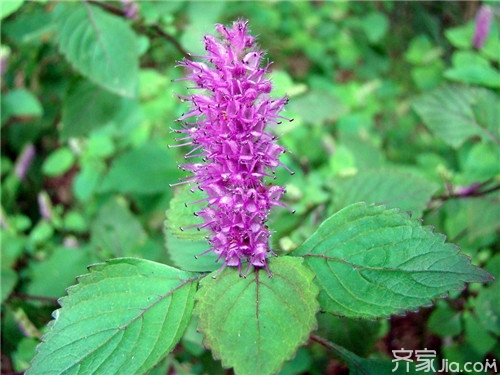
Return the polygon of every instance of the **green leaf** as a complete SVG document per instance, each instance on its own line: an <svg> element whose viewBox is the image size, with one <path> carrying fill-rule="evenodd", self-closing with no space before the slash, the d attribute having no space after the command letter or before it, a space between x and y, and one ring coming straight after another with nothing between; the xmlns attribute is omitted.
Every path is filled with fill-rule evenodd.
<svg viewBox="0 0 500 375"><path fill-rule="evenodd" d="M273 70L270 74L270 78L273 84L273 97L282 97L286 95L293 97L299 95L303 93L307 90L307 86L302 83L295 83L290 75L284 70Z"/></svg>
<svg viewBox="0 0 500 375"><path fill-rule="evenodd" d="M16 349L16 352L12 354L12 358L14 366L16 371L20 371L24 373L29 367L31 359L32 359L36 351L36 348L39 343L39 339L25 337L20 340L19 344Z"/></svg>
<svg viewBox="0 0 500 375"><path fill-rule="evenodd" d="M472 348L475 353L481 357L483 357L492 350L494 346L498 344L498 338L486 330L481 324L478 318L469 311L465 311L463 314L463 318L465 331L465 338L468 345ZM499 299L496 295L495 299Z"/></svg>
<svg viewBox="0 0 500 375"><path fill-rule="evenodd" d="M169 188L167 184L176 182L180 173L167 148L162 146L155 142L149 142L137 148L124 153L115 158L99 189L100 192L112 192L131 193L150 194L163 192Z"/></svg>
<svg viewBox="0 0 500 375"><path fill-rule="evenodd" d="M19 117L40 117L43 113L43 109L38 99L29 91L25 89L13 89L1 97L1 113L2 123L12 116Z"/></svg>
<svg viewBox="0 0 500 375"><path fill-rule="evenodd" d="M389 29L389 22L387 18L383 13L379 12L371 12L361 20L361 25L370 43L374 44L380 42Z"/></svg>
<svg viewBox="0 0 500 375"><path fill-rule="evenodd" d="M428 326L429 330L435 334L440 337L450 337L458 335L462 331L461 320L461 312L449 307L447 303L437 303L436 307L430 316L428 322Z"/></svg>
<svg viewBox="0 0 500 375"><path fill-rule="evenodd" d="M472 47L472 44L474 32L474 22L470 21L465 25L449 29L444 32L446 37L454 47L461 49L468 49Z"/></svg>
<svg viewBox="0 0 500 375"><path fill-rule="evenodd" d="M500 298L497 297L500 295L500 281L497 280L490 285L479 292L477 298L473 302L474 311L477 319L484 329L500 337ZM497 258L500 258L500 255L496 255Z"/></svg>
<svg viewBox="0 0 500 375"><path fill-rule="evenodd" d="M86 201L90 199L97 189L99 185L106 167L102 161L98 160L87 160L81 167L81 169L78 174L75 178L73 182L73 190L76 197L81 201Z"/></svg>
<svg viewBox="0 0 500 375"><path fill-rule="evenodd" d="M55 320L49 324L50 330L43 338L27 374L75 374L79 373L92 374L144 374L159 362L177 343L190 320L194 301L194 296L199 276L154 262L132 258L120 258L89 267L90 273L80 277L77 285L68 289L68 296L60 299L61 308L53 313Z"/></svg>
<svg viewBox="0 0 500 375"><path fill-rule="evenodd" d="M47 36L51 34L55 28L55 25L53 21L55 12L35 11L31 4L31 9L27 7L25 11L18 12L15 17L12 17L9 21L2 24L2 31L3 35L8 36L9 42L11 40L21 45L24 45L29 48L35 50L34 47L38 47L45 40L47 40ZM15 3L15 1L8 0L2 2L2 5L6 3Z"/></svg>
<svg viewBox="0 0 500 375"><path fill-rule="evenodd" d="M204 53L204 45L200 42L205 34L208 32L213 33L214 29L214 24L216 23L224 9L224 2L196 2L188 2L187 7L187 15L190 21L188 27L180 39L181 44L186 48L194 55Z"/></svg>
<svg viewBox="0 0 500 375"><path fill-rule="evenodd" d="M74 283L75 278L85 272L87 265L93 261L96 257L92 257L88 247L81 247L76 249L59 247L51 254L49 258L39 262L31 262L29 270L29 276L31 281L27 288L27 292L32 295L57 298L63 296L66 288L70 285Z"/></svg>
<svg viewBox="0 0 500 375"><path fill-rule="evenodd" d="M452 81L464 83L484 86L494 88L500 87L500 75L499 71L489 66L470 65L461 66L449 69L444 72L444 77Z"/></svg>
<svg viewBox="0 0 500 375"><path fill-rule="evenodd" d="M415 67L411 70L411 75L413 80L420 90L425 91L431 90L439 85L443 80L444 63L440 60L437 60L427 65Z"/></svg>
<svg viewBox="0 0 500 375"><path fill-rule="evenodd" d="M329 120L337 119L346 113L347 109L342 102L328 92L320 91L311 91L293 100L290 104L288 110L292 111L301 117L306 122L310 124L318 125ZM314 111L310 110L314 107Z"/></svg>
<svg viewBox="0 0 500 375"><path fill-rule="evenodd" d="M74 67L78 71L95 83L108 90L122 96L135 97L138 81L138 45L135 34L127 23L122 19L86 2L67 5L56 19L58 31L58 41L60 50Z"/></svg>
<svg viewBox="0 0 500 375"><path fill-rule="evenodd" d="M1 290L0 288L1 294L1 303L3 303L6 298L7 298L14 288L16 286L18 279L17 273L13 270L9 268L2 268L1 271Z"/></svg>
<svg viewBox="0 0 500 375"><path fill-rule="evenodd" d="M481 197L477 197L473 199L461 199L454 202L447 202L446 209L446 224L447 232L450 236L455 235L465 230L468 235L463 239L469 243L479 238L492 235L500 229L500 191L495 191Z"/></svg>
<svg viewBox="0 0 500 375"><path fill-rule="evenodd" d="M135 216L130 211L125 200L119 197L111 197L100 209L96 217L91 226L91 241L93 245L106 252L106 257L117 256L140 256L142 247L145 243L147 238L147 234Z"/></svg>
<svg viewBox="0 0 500 375"><path fill-rule="evenodd" d="M284 362L292 358L298 347L306 342L310 333L317 326L315 317L318 307L316 299L317 288L312 281L314 275L303 266L301 260L289 257L278 257L270 260L269 265L273 277L269 278L265 270L257 269L245 278L241 278L236 268L226 268L215 278L208 277L202 280L200 290L196 293L197 305L195 311L199 318L199 328L204 335L204 344L211 349L215 359L221 359L223 367L232 367L237 375L263 375L276 373Z"/></svg>
<svg viewBox="0 0 500 375"><path fill-rule="evenodd" d="M183 270L203 272L208 271L213 271L221 267L222 264L216 263L217 257L215 253L211 252L198 257L210 247L205 237L208 235L206 230L187 229L183 230L179 229L203 223L203 219L192 214L201 210L204 204L190 204L206 197L207 194L197 189L191 192L189 186L180 186L174 190L174 196L170 202L170 209L166 212L165 231L165 241L168 253L171 259L176 266Z"/></svg>
<svg viewBox="0 0 500 375"><path fill-rule="evenodd" d="M427 35L421 34L411 40L408 48L404 55L406 61L412 64L419 65L427 65L433 61L439 58L442 53L441 48L435 46Z"/></svg>
<svg viewBox="0 0 500 375"><path fill-rule="evenodd" d="M0 19L3 19L7 17L11 14L15 12L24 2L24 0L9 0L7 1L2 1L2 3L0 6Z"/></svg>
<svg viewBox="0 0 500 375"><path fill-rule="evenodd" d="M50 240L54 233L54 227L50 222L45 219L42 219L34 226L29 235L29 239L32 244L36 246L44 243Z"/></svg>
<svg viewBox="0 0 500 375"><path fill-rule="evenodd" d="M115 146L112 139L109 135L105 134L93 133L87 140L87 146L85 150L85 155L91 158L106 158L112 156L115 151Z"/></svg>
<svg viewBox="0 0 500 375"><path fill-rule="evenodd" d="M353 203L363 201L367 203L383 204L390 208L399 208L405 211L411 211L415 217L420 217L431 197L438 187L437 185L417 176L410 174L388 169L373 170L363 171L350 178L339 180L336 185L338 193L336 196L337 207L341 208Z"/></svg>
<svg viewBox="0 0 500 375"><path fill-rule="evenodd" d="M0 246L2 250L0 253L0 262L3 268L10 268L14 266L22 255L27 241L24 236L16 235L14 233L7 231L2 228L0 231Z"/></svg>
<svg viewBox="0 0 500 375"><path fill-rule="evenodd" d="M67 147L61 147L56 150L47 157L43 164L42 169L45 175L50 176L55 176L62 175L70 169L73 164L75 160L75 156L73 152Z"/></svg>
<svg viewBox="0 0 500 375"><path fill-rule="evenodd" d="M327 219L311 237L292 254L304 257L306 263L316 274L316 281L320 288L319 300L323 309L337 315L358 318L372 318L385 317L430 304L434 298L443 297L451 290L464 288L464 282L486 282L491 280L491 275L485 271L470 264L470 259L459 253L459 249L453 244L444 243L444 236L433 233L429 227L422 227L419 221L410 219L407 215L399 213L397 209L387 210L382 206L368 206L362 202L344 208Z"/></svg>
<svg viewBox="0 0 500 375"><path fill-rule="evenodd" d="M327 313L317 314L319 328L316 334L320 336L325 337L357 355L364 357L372 353L375 342L385 334L383 325L389 324L384 320L367 320L351 319L344 317L340 317Z"/></svg>
<svg viewBox="0 0 500 375"><path fill-rule="evenodd" d="M499 123L494 123L490 121L500 118L500 105L498 97L492 92L486 89L452 85L444 85L419 97L413 103L413 108L422 119L425 125L452 147L458 148L468 139L474 136L478 136L484 139L488 139L500 144L498 129Z"/></svg>
<svg viewBox="0 0 500 375"><path fill-rule="evenodd" d="M121 108L124 99L86 80L81 80L71 87L63 104L62 113L62 126L61 137L65 139L87 135L94 129L101 127L107 124L117 115Z"/></svg>

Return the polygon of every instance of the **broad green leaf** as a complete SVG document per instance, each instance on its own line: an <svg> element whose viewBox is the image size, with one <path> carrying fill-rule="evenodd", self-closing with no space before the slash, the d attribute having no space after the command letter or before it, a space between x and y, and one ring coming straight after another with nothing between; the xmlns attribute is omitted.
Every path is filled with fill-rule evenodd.
<svg viewBox="0 0 500 375"><path fill-rule="evenodd" d="M292 358L298 347L306 342L311 331L317 327L315 317L318 307L316 299L317 288L312 281L313 275L298 259L289 257L280 257L269 260L269 267L273 277L269 278L265 270L257 269L250 272L246 278L240 278L237 268L226 268L215 278L207 277L201 281L201 287L196 295L197 303L195 311L199 318L199 328L204 335L204 344L211 349L214 357L222 360L223 367L232 367L237 375L263 375L276 373L284 362Z"/></svg>
<svg viewBox="0 0 500 375"><path fill-rule="evenodd" d="M440 60L435 60L433 63L423 66L414 67L411 71L411 75L413 80L420 90L425 91L431 90L439 85L443 80L443 72L445 68L444 63Z"/></svg>
<svg viewBox="0 0 500 375"><path fill-rule="evenodd" d="M51 222L50 222L45 219L42 219L34 226L29 235L29 239L32 245L40 245L50 240L54 233L54 228Z"/></svg>
<svg viewBox="0 0 500 375"><path fill-rule="evenodd" d="M205 229L198 230L194 228L189 229L187 228L204 222L201 218L192 214L201 210L205 204L202 203L193 204L191 203L205 198L206 194L197 189L191 191L188 186L180 186L174 190L174 197L171 199L169 209L166 213L165 230L165 241L167 250L170 257L176 266L183 270L203 272L216 270L221 267L221 263L216 263L217 257L213 252L198 256L209 249L209 244L205 237L209 234Z"/></svg>
<svg viewBox="0 0 500 375"><path fill-rule="evenodd" d="M322 313L317 315L318 323L318 329L316 333L318 336L325 337L357 355L364 357L372 353L375 342L384 335L386 330L384 326L389 324L384 320L366 320L352 319L344 317L340 317L327 313Z"/></svg>
<svg viewBox="0 0 500 375"><path fill-rule="evenodd" d="M62 175L70 169L73 164L75 160L75 156L71 149L67 147L61 147L56 150L47 157L43 164L42 169L45 175L50 176L55 176Z"/></svg>
<svg viewBox="0 0 500 375"><path fill-rule="evenodd" d="M162 19L170 19L176 11L184 5L184 1L179 1L166 2L162 1L142 1L137 4L139 8L139 13L144 23L148 25L156 23Z"/></svg>
<svg viewBox="0 0 500 375"><path fill-rule="evenodd" d="M282 70L273 70L269 76L273 84L273 97L282 97L286 95L293 97L299 95L303 93L307 90L307 86L302 83L295 83L290 75L286 71Z"/></svg>
<svg viewBox="0 0 500 375"><path fill-rule="evenodd" d="M499 71L489 66L470 65L466 65L449 69L444 72L444 77L452 81L495 88L500 88L500 75Z"/></svg>
<svg viewBox="0 0 500 375"><path fill-rule="evenodd" d="M469 311L465 311L463 314L464 327L465 331L465 337L467 343L479 357L483 357L493 349L498 343L498 337L487 331L484 326L482 326L479 320L473 313Z"/></svg>
<svg viewBox="0 0 500 375"><path fill-rule="evenodd" d="M458 177L457 185L461 185L472 184L478 181L486 181L490 180L494 181L495 178L500 175L500 147L490 142L479 142L474 144L466 151L461 152L459 163L460 163L461 174ZM488 188L488 186L484 186L484 190Z"/></svg>
<svg viewBox="0 0 500 375"><path fill-rule="evenodd" d="M60 299L61 308L53 313L54 319L49 325L49 331L43 338L27 374L145 374L171 351L177 343L190 320L194 301L194 296L199 276L154 262L132 258L117 258L104 263L91 266L88 273L78 279L78 284L68 289L68 296Z"/></svg>
<svg viewBox="0 0 500 375"><path fill-rule="evenodd" d="M53 21L55 12L51 12L39 11L42 9L31 6L26 7L26 11L22 10L9 20L2 24L2 34L3 40L8 40L4 36L8 36L9 42L12 40L19 44L34 50L33 47L40 46L43 41L48 39L47 36L51 34L55 28L55 25ZM17 1L6 0L1 2L2 6L7 3L14 3Z"/></svg>
<svg viewBox="0 0 500 375"><path fill-rule="evenodd" d="M112 156L115 151L115 146L111 137L106 134L94 133L87 139L87 143L85 151L85 155L90 158L106 158Z"/></svg>
<svg viewBox="0 0 500 375"><path fill-rule="evenodd" d="M63 226L64 230L71 232L82 233L88 230L88 222L84 216L80 212L76 211L67 211L63 218Z"/></svg>
<svg viewBox="0 0 500 375"><path fill-rule="evenodd" d="M474 136L500 143L498 131L499 122L491 122L500 119L500 105L498 96L489 90L455 85L444 85L419 97L413 103L413 108L422 119L425 125L449 145L455 148L459 147L468 139Z"/></svg>
<svg viewBox="0 0 500 375"><path fill-rule="evenodd" d="M170 188L167 184L176 182L178 178L181 174L166 147L161 145L156 142L148 142L137 148L126 152L116 157L113 161L109 170L101 184L99 190L101 192L113 192L147 194L161 193Z"/></svg>
<svg viewBox="0 0 500 375"><path fill-rule="evenodd" d="M1 113L2 123L11 117L40 117L43 113L43 109L37 97L29 91L25 89L15 89L8 92L4 95L2 95L1 102Z"/></svg>
<svg viewBox="0 0 500 375"><path fill-rule="evenodd" d="M73 182L73 190L76 198L83 202L88 201L96 191L102 179L102 176L104 172L106 167L103 161L99 160L87 160L81 167L81 169L78 174L75 178Z"/></svg>
<svg viewBox="0 0 500 375"><path fill-rule="evenodd" d="M442 53L442 49L434 45L431 40L427 35L421 34L411 40L409 44L408 48L404 55L405 60L412 64L419 65L426 65L437 59Z"/></svg>
<svg viewBox="0 0 500 375"><path fill-rule="evenodd" d="M1 304L7 298L12 291L16 285L18 278L17 273L13 270L9 268L2 268L1 271L1 290L0 288L1 294Z"/></svg>
<svg viewBox="0 0 500 375"><path fill-rule="evenodd" d="M39 339L25 337L20 340L19 344L16 349L16 352L12 354L12 358L14 366L16 371L24 372L29 368L31 360L35 354L37 345L39 344Z"/></svg>
<svg viewBox="0 0 500 375"><path fill-rule="evenodd" d="M372 318L385 317L431 304L433 299L444 296L451 290L461 290L466 282L484 282L491 281L491 275L485 271L470 264L470 259L459 253L459 249L455 245L444 242L444 236L433 233L429 227L422 227L420 222L394 209L388 210L381 206L367 206L364 202L351 205L336 213L326 220L312 236L292 254L304 257L306 263L316 274L316 281L320 289L319 300L324 310L337 315L358 318Z"/></svg>
<svg viewBox="0 0 500 375"><path fill-rule="evenodd" d="M309 350L304 347L300 347L297 352L296 356L290 361L285 363L278 375L297 375L307 373L311 366L313 362L312 356Z"/></svg>
<svg viewBox="0 0 500 375"><path fill-rule="evenodd" d="M383 13L379 12L372 12L367 15L361 20L361 25L370 43L374 44L380 42L389 29L389 22L387 18Z"/></svg>
<svg viewBox="0 0 500 375"><path fill-rule="evenodd" d="M57 16L58 42L60 50L74 67L77 70L98 85L121 96L135 97L138 81L138 45L135 34L127 23L122 19L86 2L65 5L65 9Z"/></svg>
<svg viewBox="0 0 500 375"><path fill-rule="evenodd" d="M32 295L57 298L63 296L66 288L70 285L74 283L76 277L85 272L87 265L93 262L96 258L92 256L89 247L71 248L59 247L46 259L42 261L30 263L28 274L31 280L27 288L27 293Z"/></svg>
<svg viewBox="0 0 500 375"><path fill-rule="evenodd" d="M91 226L91 243L98 248L105 252L105 257L120 256L140 256L142 246L146 243L147 235L141 224L137 219L130 211L125 200L118 197L112 197L101 207Z"/></svg>
<svg viewBox="0 0 500 375"><path fill-rule="evenodd" d="M480 324L488 331L500 337L500 298L497 297L500 295L500 281L497 279L500 274L497 270L496 274L491 266L487 269L496 276L497 280L496 280L485 288L480 290L477 296L472 302L475 314ZM496 263L497 269L500 265L500 254L497 254L488 264L488 266L492 265L492 263Z"/></svg>
<svg viewBox="0 0 500 375"><path fill-rule="evenodd" d="M404 211L411 211L414 216L420 217L431 197L438 187L437 185L422 178L411 174L389 169L383 169L373 170L358 172L354 177L339 180L336 184L337 195L336 196L337 207L341 208L353 203L363 201L367 203L384 204L388 208L399 208Z"/></svg>
<svg viewBox="0 0 500 375"><path fill-rule="evenodd" d="M181 44L190 52L194 54L199 54L204 53L204 44L199 42L203 40L203 36L208 32L214 34L214 24L216 23L224 9L224 2L196 2L188 2L187 11L187 15L191 21L180 39Z"/></svg>
<svg viewBox="0 0 500 375"><path fill-rule="evenodd" d="M139 88L139 95L142 100L147 100L155 97L163 92L166 88L168 81L167 77L154 69L141 69L139 75L139 79L140 83Z"/></svg>
<svg viewBox="0 0 500 375"><path fill-rule="evenodd" d="M446 37L454 47L462 49L468 49L472 47L472 44L474 32L474 22L470 21L465 25L449 29L444 32Z"/></svg>
<svg viewBox="0 0 500 375"><path fill-rule="evenodd" d="M0 5L0 19L3 19L7 17L11 14L15 12L24 2L24 0L4 0Z"/></svg>
<svg viewBox="0 0 500 375"><path fill-rule="evenodd" d="M63 104L62 111L62 125L61 138L66 139L73 137L85 136L94 129L102 127L110 122L118 113L121 109L124 99L86 80L81 80L71 87Z"/></svg>
<svg viewBox="0 0 500 375"><path fill-rule="evenodd" d="M290 103L287 109L295 113L301 117L304 122L315 125L319 125L328 120L333 120L338 118L345 114L347 110L344 104L334 96L327 92L321 91L312 91L296 98ZM312 112L311 108L315 108Z"/></svg>
<svg viewBox="0 0 500 375"><path fill-rule="evenodd" d="M24 249L27 241L24 236L15 235L13 232L7 231L3 227L0 231L0 244L1 250L0 254L1 258L1 266L4 268L9 268L13 266L23 254Z"/></svg>
<svg viewBox="0 0 500 375"><path fill-rule="evenodd" d="M479 238L493 234L500 229L500 190L489 194L471 199L462 199L447 203L445 207L446 214L445 223L448 235L455 236L461 232L466 230L467 236L463 239L469 243Z"/></svg>
<svg viewBox="0 0 500 375"><path fill-rule="evenodd" d="M450 337L458 335L462 331L461 320L461 312L458 311L452 308L446 303L438 303L443 301L438 301L435 308L431 314L428 321L428 326L429 330L435 334L440 337Z"/></svg>

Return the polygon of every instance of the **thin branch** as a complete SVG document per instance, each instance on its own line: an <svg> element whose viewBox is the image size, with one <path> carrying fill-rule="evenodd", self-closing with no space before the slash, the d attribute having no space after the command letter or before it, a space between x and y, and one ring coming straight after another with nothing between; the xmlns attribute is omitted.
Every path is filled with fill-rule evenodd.
<svg viewBox="0 0 500 375"><path fill-rule="evenodd" d="M165 32L158 24L154 24L153 26L152 24L152 29L160 36L166 39L172 43L180 53L182 53L184 57L189 57L189 52L183 48L181 44L171 35Z"/></svg>
<svg viewBox="0 0 500 375"><path fill-rule="evenodd" d="M189 53L182 46L174 37L163 30L159 24L153 24L150 29L155 32L155 36L159 36L166 39L173 44L176 49L185 57L189 56ZM98 6L102 8L108 12L121 17L126 18L126 10L115 6L110 4L106 2L102 2L95 0L85 0L90 4ZM138 18L140 28L143 33L150 33L150 31L143 23L141 18Z"/></svg>
<svg viewBox="0 0 500 375"><path fill-rule="evenodd" d="M106 2L102 2L95 0L86 0L86 2L100 7L106 10L108 12L124 18L125 14L124 10L118 7L112 5Z"/></svg>
<svg viewBox="0 0 500 375"><path fill-rule="evenodd" d="M58 303L58 299L53 297L39 296L26 294L24 293L18 293L14 292L9 296L25 300L40 300L38 301L48 302L52 304L56 304Z"/></svg>
<svg viewBox="0 0 500 375"><path fill-rule="evenodd" d="M340 358L344 361L349 365L355 366L359 372L359 373L368 375L365 369L360 366L359 359L357 359L355 355L342 347L331 342L317 335L311 334L310 336L310 340L316 342L326 348L336 353L336 356Z"/></svg>
<svg viewBox="0 0 500 375"><path fill-rule="evenodd" d="M467 187L461 188L457 190L448 192L449 193L439 195L432 197L431 201L444 201L452 199L471 198L483 197L487 195L496 191L500 190L500 184L497 184L488 188L482 189L485 187L492 181L490 180L480 183L475 183Z"/></svg>

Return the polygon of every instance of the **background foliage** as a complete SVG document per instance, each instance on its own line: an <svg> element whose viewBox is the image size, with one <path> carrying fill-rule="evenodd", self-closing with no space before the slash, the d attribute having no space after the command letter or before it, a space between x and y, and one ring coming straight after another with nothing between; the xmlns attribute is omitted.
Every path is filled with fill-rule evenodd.
<svg viewBox="0 0 500 375"><path fill-rule="evenodd" d="M207 249L201 233L177 230L170 217L194 197L167 187L182 175L175 165L182 160L182 149L168 149L174 142L170 128L186 108L172 94L185 92L183 85L171 81L183 74L174 64L187 53L203 54L202 35L213 32L213 24L245 17L274 64L272 76L277 96L287 93L291 98L286 115L296 120L276 128L281 142L289 151L281 160L297 173L278 172L278 183L287 185L286 202L297 211L276 210L269 225L273 230L273 248L280 254L307 252L307 243L299 247L327 217L350 204L363 201L408 211L461 247L462 251L496 277L500 276L499 234L500 134L500 41L498 17L494 21L483 48L473 49L474 17L479 5L475 2L269 2L82 2L12 1L2 4L1 176L2 180L2 373L25 372L54 309L68 286L92 264L118 257L139 257L191 271L211 271L217 268L207 254L194 263L191 257ZM366 359L391 360L394 349L435 349L441 358L461 362L500 358L499 282L472 285L425 309L384 320L357 320L318 313L318 334L330 343L312 340L281 370L281 374L337 373ZM186 330L179 345L152 373L165 373L171 369L184 374L225 373L204 347L195 321L167 316ZM193 301L192 273L163 270L165 278L158 284L170 292L159 303L168 303L170 297ZM154 265L110 263L108 268L93 267L61 303L71 306L71 296L85 293L86 283L113 274L115 267L126 267L131 273L156 272ZM279 260L276 273L285 275L299 260ZM208 336L204 343L216 353L224 344ZM137 304L154 317L153 302L137 299ZM207 297L199 307L200 317L211 303ZM182 332L172 332L161 339L174 341ZM300 274L304 285L311 279L308 273ZM231 283L231 275L223 274L219 280ZM209 291L211 279L201 282ZM303 290L305 300L313 291Z"/></svg>

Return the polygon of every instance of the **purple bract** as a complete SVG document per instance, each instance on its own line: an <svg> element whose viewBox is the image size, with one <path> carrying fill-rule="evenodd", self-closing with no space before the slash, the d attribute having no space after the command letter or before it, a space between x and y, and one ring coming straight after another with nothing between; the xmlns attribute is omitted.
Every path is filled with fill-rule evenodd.
<svg viewBox="0 0 500 375"><path fill-rule="evenodd" d="M241 276L242 262L249 261L247 273L251 265L268 269L266 257L272 252L268 244L270 233L266 223L272 205L288 207L280 201L285 188L266 183L265 178L273 175L276 167L284 165L278 160L284 149L276 143L276 137L266 131L266 126L278 124L285 117L279 116L288 98L273 99L269 95L273 86L267 76L269 63L262 68L263 52L258 49L252 36L248 34L247 22L238 19L230 28L219 24L215 26L220 38L209 35L204 37L206 56L199 56L201 63L185 59L179 65L187 69L187 77L180 79L194 82L195 86L190 88L201 92L179 98L192 102L191 110L177 120L183 124L183 129L173 131L185 134L175 140L185 142L176 146L190 145L194 148L186 154L185 159L195 158L196 162L179 165L181 169L192 172L193 176L187 177L177 184L194 183L207 194L207 207L194 214L205 220L198 228L208 228L211 233L209 240L211 247L208 251L214 251L223 262L223 266L238 266Z"/></svg>

